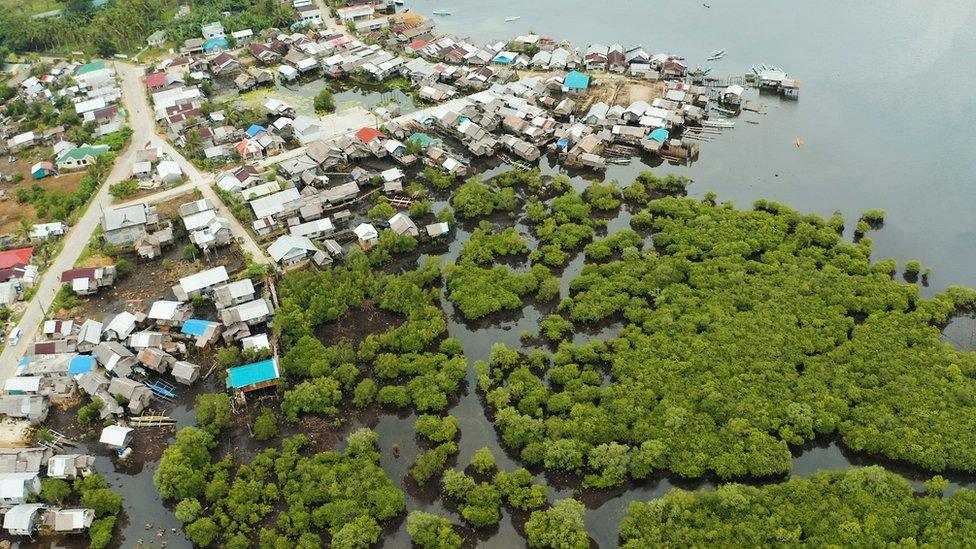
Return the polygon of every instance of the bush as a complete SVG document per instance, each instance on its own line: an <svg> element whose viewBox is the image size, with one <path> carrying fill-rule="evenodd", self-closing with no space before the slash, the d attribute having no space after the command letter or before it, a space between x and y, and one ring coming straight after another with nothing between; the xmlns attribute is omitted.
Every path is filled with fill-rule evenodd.
<svg viewBox="0 0 976 549"><path fill-rule="evenodd" d="M42 501L53 504L61 502L71 495L72 490L71 487L65 480L52 478L43 478L41 481L41 490L39 496Z"/></svg>
<svg viewBox="0 0 976 549"><path fill-rule="evenodd" d="M407 518L407 530L413 544L423 549L459 549L462 545L462 540L455 530L453 525L446 519L432 513L417 510L410 513Z"/></svg>
<svg viewBox="0 0 976 549"><path fill-rule="evenodd" d="M870 209L861 213L860 219L865 221L873 226L879 224L883 222L886 215L885 210L881 209Z"/></svg>
<svg viewBox="0 0 976 549"><path fill-rule="evenodd" d="M486 474L495 468L495 460L493 455L489 448L483 447L475 452L471 459L470 465L475 472L482 474Z"/></svg>
<svg viewBox="0 0 976 549"><path fill-rule="evenodd" d="M254 423L253 430L253 439L260 441L265 441L277 436L279 429L277 419L273 411L269 408L263 408Z"/></svg>
<svg viewBox="0 0 976 549"><path fill-rule="evenodd" d="M201 394L196 397L197 423L199 427L216 437L226 428L233 424L233 418L231 412L230 396L225 393L215 393L211 394Z"/></svg>
<svg viewBox="0 0 976 549"><path fill-rule="evenodd" d="M359 383L354 390L352 404L358 408L365 408L374 402L377 392L377 386L374 380L368 378L359 382Z"/></svg>
<svg viewBox="0 0 976 549"><path fill-rule="evenodd" d="M456 437L458 430L458 423L456 418L452 416L447 416L442 418L434 415L424 414L419 416L415 422L414 429L416 434L436 443L443 443L451 441Z"/></svg>
<svg viewBox="0 0 976 549"><path fill-rule="evenodd" d="M217 537L219 533L219 528L215 522L209 517L205 517L197 520L186 527L186 535L188 539L197 545L205 547L211 544Z"/></svg>
<svg viewBox="0 0 976 549"><path fill-rule="evenodd" d="M85 425L91 425L100 417L100 401L92 401L87 404L79 408L77 414L77 419L80 424Z"/></svg>
<svg viewBox="0 0 976 549"><path fill-rule="evenodd" d="M438 446L431 450L419 453L411 470L411 475L418 484L424 484L444 469L448 458L458 450L457 445L451 441Z"/></svg>
<svg viewBox="0 0 976 549"><path fill-rule="evenodd" d="M128 179L116 183L109 186L109 193L114 197L118 199L123 199L131 196L137 193L139 189L139 186L137 181L133 179Z"/></svg>
<svg viewBox="0 0 976 549"><path fill-rule="evenodd" d="M117 516L113 516L94 520L89 530L89 549L101 549L108 546L112 540L114 528L117 520Z"/></svg>
<svg viewBox="0 0 976 549"><path fill-rule="evenodd" d="M115 262L116 274L118 278L123 278L127 276L131 273L131 267L128 261L124 258L120 258Z"/></svg>
<svg viewBox="0 0 976 549"><path fill-rule="evenodd" d="M331 92L328 88L323 88L316 96L313 102L316 113L330 113L335 111L335 103L334 98Z"/></svg>
<svg viewBox="0 0 976 549"><path fill-rule="evenodd" d="M182 500L176 505L175 512L175 516L181 523L185 524L194 522L199 518L202 511L202 507L198 499L192 498L188 498L183 500Z"/></svg>
<svg viewBox="0 0 976 549"><path fill-rule="evenodd" d="M908 260L905 265L905 274L911 276L917 276L921 270L922 266L921 262L917 260Z"/></svg>

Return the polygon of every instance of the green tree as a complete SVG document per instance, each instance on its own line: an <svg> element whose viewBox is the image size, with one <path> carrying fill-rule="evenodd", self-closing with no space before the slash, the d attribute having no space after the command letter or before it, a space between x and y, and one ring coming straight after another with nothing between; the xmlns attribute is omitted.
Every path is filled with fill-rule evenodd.
<svg viewBox="0 0 976 549"><path fill-rule="evenodd" d="M185 524L193 522L199 518L202 511L202 507L198 499L183 499L178 503L175 509L175 516L181 523Z"/></svg>
<svg viewBox="0 0 976 549"><path fill-rule="evenodd" d="M315 97L313 102L316 113L330 113L335 111L335 102L331 91L326 87L321 90Z"/></svg>
<svg viewBox="0 0 976 549"><path fill-rule="evenodd" d="M585 508L583 504L573 499L564 499L556 501L552 508L533 512L525 526L529 547L559 548L574 548L585 549L590 546L583 519Z"/></svg>
<svg viewBox="0 0 976 549"><path fill-rule="evenodd" d="M253 429L253 436L255 440L264 441L269 440L277 436L279 429L277 419L273 411L269 408L262 408L257 418L255 419Z"/></svg>
<svg viewBox="0 0 976 549"><path fill-rule="evenodd" d="M424 549L459 549L462 545L462 540L460 536L455 530L451 522L444 518L434 514L418 510L410 513L407 518L407 530L414 545Z"/></svg>
<svg viewBox="0 0 976 549"><path fill-rule="evenodd" d="M220 532L219 526L209 517L204 517L197 520L187 526L186 531L187 538L196 545L202 547L209 546L218 536Z"/></svg>

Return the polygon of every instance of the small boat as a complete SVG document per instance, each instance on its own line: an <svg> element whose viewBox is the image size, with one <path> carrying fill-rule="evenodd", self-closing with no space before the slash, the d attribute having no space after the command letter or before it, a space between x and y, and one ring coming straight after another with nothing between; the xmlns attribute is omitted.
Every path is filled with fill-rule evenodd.
<svg viewBox="0 0 976 549"><path fill-rule="evenodd" d="M399 5L404 5L404 0L394 0L394 4Z"/></svg>
<svg viewBox="0 0 976 549"><path fill-rule="evenodd" d="M434 10L431 12L435 15L444 16L448 16L452 14L452 12L447 10L439 9L438 10Z"/></svg>
<svg viewBox="0 0 976 549"><path fill-rule="evenodd" d="M710 56L720 56L725 54L726 50L724 49L720 49L712 52L711 52Z"/></svg>
<svg viewBox="0 0 976 549"><path fill-rule="evenodd" d="M510 17L506 17L504 21L507 22L511 22L519 20L522 17L518 16L508 16Z"/></svg>
<svg viewBox="0 0 976 549"><path fill-rule="evenodd" d="M712 67L708 66L704 68L703 75L707 75L706 76L712 71Z"/></svg>

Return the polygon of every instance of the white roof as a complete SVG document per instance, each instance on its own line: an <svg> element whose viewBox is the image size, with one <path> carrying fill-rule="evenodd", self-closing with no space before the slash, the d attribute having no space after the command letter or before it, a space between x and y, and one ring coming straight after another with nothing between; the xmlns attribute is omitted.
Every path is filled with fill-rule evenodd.
<svg viewBox="0 0 976 549"><path fill-rule="evenodd" d="M83 114L87 112L104 108L107 105L103 97L97 97L97 98L79 102L75 104L75 109L77 114Z"/></svg>
<svg viewBox="0 0 976 549"><path fill-rule="evenodd" d="M82 325L78 335L78 342L85 342L97 344L101 341L102 327L103 327L102 323L88 318Z"/></svg>
<svg viewBox="0 0 976 549"><path fill-rule="evenodd" d="M220 287L220 289L226 289L234 299L253 294L254 292L254 287L250 278L246 278L233 282L232 282Z"/></svg>
<svg viewBox="0 0 976 549"><path fill-rule="evenodd" d="M232 37L236 39L246 38L252 36L254 34L252 29L248 28L243 30L237 31L231 33Z"/></svg>
<svg viewBox="0 0 976 549"><path fill-rule="evenodd" d="M278 72L287 77L292 77L297 75L297 70L289 65L280 65L278 68Z"/></svg>
<svg viewBox="0 0 976 549"><path fill-rule="evenodd" d="M135 327L136 319L135 315L127 311L123 311L115 316L109 324L104 329L103 333L109 331L114 331L121 338L127 337Z"/></svg>
<svg viewBox="0 0 976 549"><path fill-rule="evenodd" d="M376 229L373 225L365 223L360 223L353 231L360 240L370 240L378 238L378 233Z"/></svg>
<svg viewBox="0 0 976 549"><path fill-rule="evenodd" d="M380 173L385 182L390 182L398 180L404 178L404 173L398 168L391 168Z"/></svg>
<svg viewBox="0 0 976 549"><path fill-rule="evenodd" d="M28 494L25 488L25 482L31 481L40 475L36 472L31 473L23 472L17 473L8 473L0 474L0 498L7 499L22 498Z"/></svg>
<svg viewBox="0 0 976 549"><path fill-rule="evenodd" d="M43 378L40 376L26 376L24 377L16 377L8 378L4 385L4 390L8 392L17 391L27 393L37 393L40 389L40 385Z"/></svg>
<svg viewBox="0 0 976 549"><path fill-rule="evenodd" d="M177 162L172 160L164 160L157 165L157 172L161 179L171 175L182 176L182 170Z"/></svg>
<svg viewBox="0 0 976 549"><path fill-rule="evenodd" d="M242 349L246 350L251 349L270 349L270 343L267 334L263 333L241 339L241 343Z"/></svg>
<svg viewBox="0 0 976 549"><path fill-rule="evenodd" d="M183 218L184 224L187 231L193 231L207 226L217 218L217 213L213 210L206 210L189 215Z"/></svg>
<svg viewBox="0 0 976 549"><path fill-rule="evenodd" d="M146 206L142 203L112 210L108 210L103 213L102 224L104 230L109 231L133 225L137 225L146 224L147 220Z"/></svg>
<svg viewBox="0 0 976 549"><path fill-rule="evenodd" d="M180 279L179 284L182 289L187 293L196 291L228 281L229 277L225 266L220 266L200 272Z"/></svg>
<svg viewBox="0 0 976 549"><path fill-rule="evenodd" d="M296 236L307 236L311 234L325 232L334 230L334 226L332 222L329 218L323 218L311 221L290 227L290 234Z"/></svg>
<svg viewBox="0 0 976 549"><path fill-rule="evenodd" d="M272 181L247 188L242 188L240 191L241 195L247 200L253 200L272 193L278 192L280 189L280 183L276 181ZM234 181L237 181L236 177L231 176Z"/></svg>
<svg viewBox="0 0 976 549"><path fill-rule="evenodd" d="M262 218L275 215L283 211L285 203L302 198L298 188L292 187L265 197L259 198L250 202L256 218Z"/></svg>
<svg viewBox="0 0 976 549"><path fill-rule="evenodd" d="M142 161L138 162L134 162L132 172L134 174L146 174L151 173L152 169L152 165L150 161Z"/></svg>
<svg viewBox="0 0 976 549"><path fill-rule="evenodd" d="M426 226L426 230L429 236L433 237L445 234L449 231L449 226L447 222L442 222L440 223L430 224Z"/></svg>
<svg viewBox="0 0 976 549"><path fill-rule="evenodd" d="M294 257L296 255L303 255L309 251L317 251L317 249L308 237L303 236L289 235L283 235L268 247L268 253L277 263L286 258Z"/></svg>
<svg viewBox="0 0 976 549"><path fill-rule="evenodd" d="M31 530L33 518L42 509L46 507L46 504L36 503L30 504L21 504L11 507L4 516L3 527L9 531L26 531ZM22 495L12 497L24 497Z"/></svg>
<svg viewBox="0 0 976 549"><path fill-rule="evenodd" d="M118 425L112 425L104 428L98 442L110 445L120 447L124 446L126 438L133 429L131 428Z"/></svg>
<svg viewBox="0 0 976 549"><path fill-rule="evenodd" d="M154 320L172 320L181 304L182 302L165 300L159 300L152 305L147 318Z"/></svg>
<svg viewBox="0 0 976 549"><path fill-rule="evenodd" d="M238 305L229 309L237 311L241 321L248 322L246 321L264 317L271 314L272 312L269 308L267 300L259 297L258 299Z"/></svg>

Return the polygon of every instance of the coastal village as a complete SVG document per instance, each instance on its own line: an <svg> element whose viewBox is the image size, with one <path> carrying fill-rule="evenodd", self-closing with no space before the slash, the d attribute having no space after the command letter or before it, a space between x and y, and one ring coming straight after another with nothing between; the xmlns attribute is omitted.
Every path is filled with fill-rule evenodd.
<svg viewBox="0 0 976 549"><path fill-rule="evenodd" d="M485 45L439 32L433 20L398 11L395 2L351 2L327 11L308 0L294 0L292 28L226 28L219 19L201 26L199 36L175 44L163 30L148 36L137 87L149 111L151 134L135 131L119 65L134 65L134 59L35 61L12 86L25 110L5 106L0 123L4 147L0 161L0 301L4 342L0 440L0 507L3 530L19 539L86 533L97 516L94 508L65 508L39 501L43 479L79 480L91 475L97 458L124 463L146 453L153 431L174 432L174 407L209 387L227 391L236 410L267 399L282 378L279 335L275 328L278 280L287 272L339 266L355 247L368 254L387 249L385 242L405 237L437 250L454 237L455 221L436 214L423 186L435 177L459 181L501 164L527 172L542 160L570 170L602 172L610 165L657 160L678 165L697 161L701 144L718 139L748 113L762 113L761 96L797 100L801 83L777 67L759 66L744 74L720 77L677 54L623 43L578 45L532 33ZM395 89L409 102L393 100L323 112L291 101L304 87L366 94ZM91 417L82 430L48 419L78 405ZM95 429L97 444L79 445L76 434ZM64 269L56 269L56 257L68 253L77 258ZM96 221L90 234L80 234L85 217ZM234 356L234 365L218 366L218 356ZM42 282L57 290L39 295Z"/></svg>

